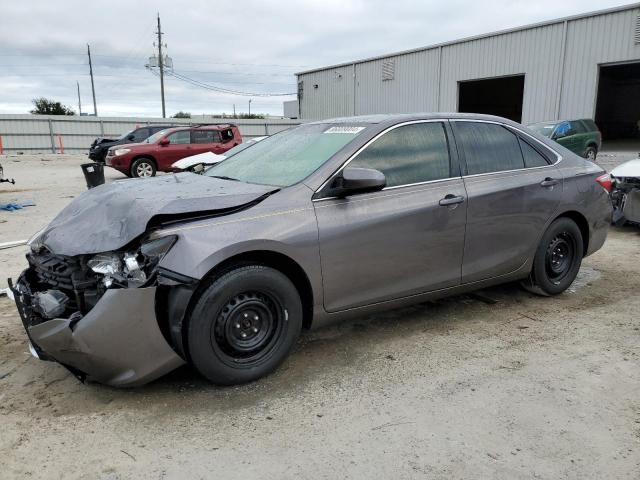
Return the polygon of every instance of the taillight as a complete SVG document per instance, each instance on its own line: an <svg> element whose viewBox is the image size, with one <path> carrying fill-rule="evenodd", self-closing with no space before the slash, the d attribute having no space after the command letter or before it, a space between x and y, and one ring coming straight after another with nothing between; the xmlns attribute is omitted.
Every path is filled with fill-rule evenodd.
<svg viewBox="0 0 640 480"><path fill-rule="evenodd" d="M613 181L611 176L608 172L596 178L596 182L598 182L606 191L610 193L612 189L613 185Z"/></svg>

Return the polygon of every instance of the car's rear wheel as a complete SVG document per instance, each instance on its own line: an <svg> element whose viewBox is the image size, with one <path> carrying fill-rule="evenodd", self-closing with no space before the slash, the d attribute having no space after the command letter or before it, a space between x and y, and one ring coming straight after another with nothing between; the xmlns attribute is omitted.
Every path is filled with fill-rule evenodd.
<svg viewBox="0 0 640 480"><path fill-rule="evenodd" d="M276 270L262 265L250 265L237 268L212 281L201 293L188 319L187 334L188 352L191 362L200 373L212 382L219 385L231 385L245 383L263 377L279 366L289 353L300 333L302 326L302 303L296 288L287 276Z"/></svg>
<svg viewBox="0 0 640 480"><path fill-rule="evenodd" d="M585 158L593 162L595 162L597 157L597 149L593 146L589 146L585 151L585 155L584 153Z"/></svg>
<svg viewBox="0 0 640 480"><path fill-rule="evenodd" d="M138 158L132 163L130 171L132 177L138 177L142 178L155 176L156 172L156 167L155 163L152 159L146 158Z"/></svg>
<svg viewBox="0 0 640 480"><path fill-rule="evenodd" d="M574 280L580 268L583 255L583 238L580 230L574 221L569 218L562 217L555 220L549 227L543 236L535 255L532 270L529 277L523 284L526 289L534 293L547 296L561 293L567 289Z"/></svg>

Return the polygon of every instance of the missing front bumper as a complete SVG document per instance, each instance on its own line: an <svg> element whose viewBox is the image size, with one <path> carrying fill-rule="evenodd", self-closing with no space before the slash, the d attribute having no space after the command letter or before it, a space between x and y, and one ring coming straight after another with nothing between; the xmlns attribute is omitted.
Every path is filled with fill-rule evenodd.
<svg viewBox="0 0 640 480"><path fill-rule="evenodd" d="M116 387L139 386L155 379L184 364L184 360L171 348L161 333L155 314L155 303L156 287L144 288L118 289L108 290L93 308L79 320L72 318L66 319L58 318L31 325L25 320L25 293L14 287L15 299L30 340L39 356L57 361L65 366L78 376Z"/></svg>

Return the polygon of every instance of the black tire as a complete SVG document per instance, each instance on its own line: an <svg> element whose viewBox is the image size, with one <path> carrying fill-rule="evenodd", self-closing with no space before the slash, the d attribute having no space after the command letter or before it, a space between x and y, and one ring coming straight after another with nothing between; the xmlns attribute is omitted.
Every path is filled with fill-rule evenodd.
<svg viewBox="0 0 640 480"><path fill-rule="evenodd" d="M575 222L568 218L562 217L555 220L548 228L542 238L535 255L532 270L528 279L522 283L526 289L537 294L547 296L560 294L566 290L573 282L580 268L584 249L582 234Z"/></svg>
<svg viewBox="0 0 640 480"><path fill-rule="evenodd" d="M277 270L262 265L250 265L237 268L212 281L201 293L190 315L187 326L187 342L190 361L201 374L217 385L236 385L256 380L270 373L284 361L301 332L303 312L301 300L297 290L289 278Z"/></svg>
<svg viewBox="0 0 640 480"><path fill-rule="evenodd" d="M135 160L132 164L130 169L131 177L150 177L155 176L157 171L155 161L149 158L143 157Z"/></svg>
<svg viewBox="0 0 640 480"><path fill-rule="evenodd" d="M589 160L593 162L595 162L597 157L597 148L593 146L588 146L585 151L584 153L584 157Z"/></svg>

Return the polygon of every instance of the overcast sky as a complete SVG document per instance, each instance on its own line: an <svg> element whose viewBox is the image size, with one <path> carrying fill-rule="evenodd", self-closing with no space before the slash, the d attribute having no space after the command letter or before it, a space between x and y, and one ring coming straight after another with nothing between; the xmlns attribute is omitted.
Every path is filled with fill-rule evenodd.
<svg viewBox="0 0 640 480"><path fill-rule="evenodd" d="M621 1L595 0L492 0L474 1L452 0L359 0L253 1L237 0L230 2L191 0L187 2L158 0L146 1L29 0L4 2L0 16L0 113L29 113L32 98L43 96L58 100L78 111L76 81L80 82L83 111L93 112L85 44L91 44L98 109L100 116L161 116L159 79L144 66L154 51L156 12L160 13L168 54L173 60L175 72L209 85L250 93L292 93L297 89L293 72L437 43L575 14L621 5ZM246 112L250 97L252 112L282 115L282 101L296 97L251 97L214 92L193 85L169 76L165 81L167 116L181 110L197 114L231 113L234 103L238 112Z"/></svg>

